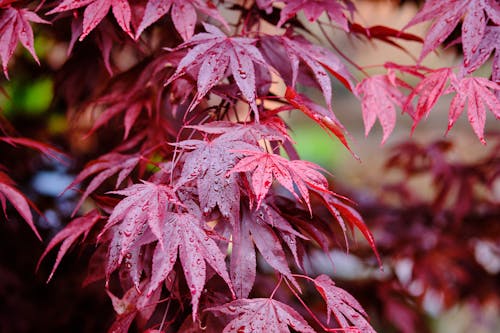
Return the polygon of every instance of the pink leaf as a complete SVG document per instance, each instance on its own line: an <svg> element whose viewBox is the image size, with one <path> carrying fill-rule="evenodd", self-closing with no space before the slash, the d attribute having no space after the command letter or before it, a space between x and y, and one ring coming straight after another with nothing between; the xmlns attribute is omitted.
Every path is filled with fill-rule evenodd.
<svg viewBox="0 0 500 333"><path fill-rule="evenodd" d="M377 118L378 118L382 127L383 133L382 144L386 141L394 128L396 121L396 113L395 104L402 108L407 97L399 90L397 86L393 84L387 75L376 75L365 79L356 87L356 94L362 95L362 106L363 118L365 126L365 135L368 135Z"/></svg>
<svg viewBox="0 0 500 333"><path fill-rule="evenodd" d="M115 237L119 242L120 253L119 262L123 259L130 247L145 231L147 225L163 247L163 240L162 233L164 221L167 216L167 204L182 205L177 198L172 188L166 185L159 185L143 181L142 184L135 184L123 190L109 192L111 193L126 196L114 209L101 235L108 229L122 221L118 228L118 233Z"/></svg>
<svg viewBox="0 0 500 333"><path fill-rule="evenodd" d="M176 29L184 40L186 41L192 37L194 33L197 17L196 11L194 6L187 1L183 1L183 3L175 2L172 7L171 14L174 25Z"/></svg>
<svg viewBox="0 0 500 333"><path fill-rule="evenodd" d="M448 1L434 0L428 0L420 12L408 23L404 29L424 21L434 20L426 36L421 54L419 59L421 60L428 54L440 45L452 32L463 16L464 18L462 29L462 41L464 48L464 56L467 61L478 46L483 38L488 16L495 24L500 24L500 6L496 0L452 0Z"/></svg>
<svg viewBox="0 0 500 333"><path fill-rule="evenodd" d="M265 152L248 150L250 151L243 151L247 156L239 161L230 172L252 172L252 184L253 190L257 198L257 208L260 206L263 200L272 184L273 177L297 198L299 198L294 187L294 183L298 186L298 191L309 209L311 209L309 199L308 188L321 192L329 192L327 179L318 171L324 171L321 167L309 162L297 160L290 161L278 155Z"/></svg>
<svg viewBox="0 0 500 333"><path fill-rule="evenodd" d="M414 123L412 127L412 132L416 126L424 116L427 116L432 108L440 97L444 94L448 80L453 74L450 68L443 68L433 71L424 77L413 90L408 97L403 108L406 110L410 110L412 101L416 96L419 96L415 111L412 115L414 120Z"/></svg>
<svg viewBox="0 0 500 333"><path fill-rule="evenodd" d="M256 101L255 73L254 62L265 66L265 62L260 52L253 44L255 40L250 38L240 37L227 37L224 33L214 26L208 24L204 24L205 28L208 32L195 35L191 39L178 47L181 48L188 46L195 45L180 62L175 72L169 79L166 84L170 84L173 81L186 74L188 69L192 70L196 68L198 71L197 84L198 90L195 99L190 108L191 111L201 100L225 75L226 68L229 67L237 86L245 99L249 104L257 120L258 118L258 113Z"/></svg>
<svg viewBox="0 0 500 333"><path fill-rule="evenodd" d="M3 68L4 75L8 78L7 65L14 52L19 40L31 54L37 63L39 62L34 49L34 42L33 31L31 27L30 22L49 24L50 23L42 19L36 13L23 9L19 9L8 6L8 7L0 11L0 56Z"/></svg>
<svg viewBox="0 0 500 333"><path fill-rule="evenodd" d="M457 93L454 97L450 105L448 131L449 131L463 110L467 100L467 109L468 119L475 133L481 142L485 145L484 134L483 136L486 116L485 104L488 106L497 119L500 119L500 102L495 95L490 89L494 91L500 90L500 85L485 78L477 77L467 77L461 79L451 86Z"/></svg>
<svg viewBox="0 0 500 333"><path fill-rule="evenodd" d="M356 299L344 290L335 286L335 284L327 275L319 275L314 281L315 286L327 304L327 322L330 323L330 315L333 314L337 322L341 328L346 329L354 328L350 325L354 325L357 330L364 333L375 333L375 330L371 327L367 321L367 315Z"/></svg>
<svg viewBox="0 0 500 333"><path fill-rule="evenodd" d="M323 12L327 13L331 21L336 22L344 31L349 31L347 18L344 12L346 9L343 4L336 0L317 0L313 1L293 0L287 0L285 7L281 10L280 19L277 25L279 27L283 25L286 21L295 16L298 11L302 10L309 21L312 22L316 21Z"/></svg>
<svg viewBox="0 0 500 333"><path fill-rule="evenodd" d="M229 29L227 23L215 7L210 1L198 0L149 0L146 6L142 20L136 32L136 40L140 36L145 29L165 15L172 8L171 16L176 29L184 40L187 40L191 38L193 34L196 22L196 9L208 16L213 18L223 24L226 29Z"/></svg>
<svg viewBox="0 0 500 333"><path fill-rule="evenodd" d="M101 22L111 9L116 20L122 30L132 37L132 33L130 29L131 17L131 9L128 0L63 0L59 5L46 14L51 14L58 13L84 7L86 6L83 16L83 28L79 40L81 41Z"/></svg>
<svg viewBox="0 0 500 333"><path fill-rule="evenodd" d="M223 333L239 333L262 332L290 332L288 326L292 327L295 332L314 333L315 331L304 319L298 312L288 305L272 299L264 298L256 298L254 299L239 299L223 305L206 309L206 311L217 311L232 316L236 316L236 318L230 321L223 330Z"/></svg>

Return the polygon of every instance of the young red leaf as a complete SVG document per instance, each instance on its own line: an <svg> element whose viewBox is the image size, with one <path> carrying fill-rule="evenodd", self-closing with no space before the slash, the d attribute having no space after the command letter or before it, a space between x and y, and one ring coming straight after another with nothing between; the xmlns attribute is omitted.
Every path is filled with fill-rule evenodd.
<svg viewBox="0 0 500 333"><path fill-rule="evenodd" d="M229 30L227 23L215 7L210 1L196 0L149 0L146 6L142 20L136 32L136 39L140 36L143 31L152 24L157 21L171 9L171 15L175 28L185 41L190 39L193 35L197 18L196 9L204 14L213 18L223 24L225 28Z"/></svg>
<svg viewBox="0 0 500 333"><path fill-rule="evenodd" d="M314 333L315 331L298 312L288 305L272 299L266 298L257 298L253 299L239 299L223 305L206 309L205 311L217 311L232 316L237 316L227 324L222 333L279 332L285 333L290 331L288 327L291 327L295 332Z"/></svg>
<svg viewBox="0 0 500 333"><path fill-rule="evenodd" d="M361 306L355 298L344 290L335 286L335 283L326 275L323 274L314 279L314 283L316 288L327 304L327 323L329 323L331 314L332 312L339 326L347 331L354 328L363 333L375 333L375 331L370 325L367 320L367 315Z"/></svg>
<svg viewBox="0 0 500 333"><path fill-rule="evenodd" d="M480 141L485 145L484 134L483 136L486 116L485 103L498 120L500 117L500 102L495 95L490 89L494 91L500 91L500 85L485 78L477 77L468 77L460 79L456 82L452 82L452 86L456 93L450 105L449 115L448 132L463 111L467 100L467 113L469 122Z"/></svg>
<svg viewBox="0 0 500 333"><path fill-rule="evenodd" d="M285 95L285 99L294 107L303 112L307 116L313 120L329 134L331 133L337 137L341 142L351 153L355 158L359 160L359 158L351 149L344 134L345 129L335 116L332 111L328 111L311 101L305 96L298 94L292 87L287 87Z"/></svg>
<svg viewBox="0 0 500 333"><path fill-rule="evenodd" d="M388 75L376 75L365 79L357 86L355 91L358 96L362 96L362 106L363 118L365 126L365 135L368 135L377 118L379 119L383 132L382 144L386 141L394 128L396 121L396 113L395 104L402 108L406 100L406 96L402 93L394 83L398 84L398 81L392 82Z"/></svg>
<svg viewBox="0 0 500 333"><path fill-rule="evenodd" d="M413 131L422 118L428 114L437 101L445 91L448 80L453 74L450 68L440 68L442 69L435 70L425 76L413 90L408 97L403 108L407 111L411 112L412 107L411 104L413 99L417 96L419 97L415 110L412 115L414 122L412 129Z"/></svg>
<svg viewBox="0 0 500 333"><path fill-rule="evenodd" d="M49 24L50 23L42 19L35 13L24 9L15 8L8 6L8 7L0 10L0 57L2 62L3 70L5 77L8 78L7 65L14 52L19 41L31 54L37 63L39 62L34 49L34 42L33 31L31 27L30 22Z"/></svg>
<svg viewBox="0 0 500 333"><path fill-rule="evenodd" d="M399 39L418 42L422 43L423 39L416 35L408 33L402 32L402 31L384 26L378 25L370 27L364 27L357 23L351 23L349 26L350 32L353 33L362 35L369 39L377 39L384 42L406 51L407 50L397 43L392 39Z"/></svg>
<svg viewBox="0 0 500 333"><path fill-rule="evenodd" d="M327 179L318 171L323 171L322 168L310 162L298 160L294 160L290 161L278 155L260 151L247 151L240 151L248 156L239 161L230 172L252 172L252 184L253 190L257 198L257 208L260 206L268 191L272 184L273 177L291 193L298 199L294 185L296 185L302 198L311 211L308 188L321 192L329 192Z"/></svg>
<svg viewBox="0 0 500 333"><path fill-rule="evenodd" d="M130 27L131 19L131 11L130 6L127 0L63 0L59 5L47 13L48 15L80 8L86 6L83 16L83 26L82 33L79 38L80 42L101 22L111 9L116 20L122 30L132 37L133 37Z"/></svg>
<svg viewBox="0 0 500 333"><path fill-rule="evenodd" d="M337 0L316 0L312 1L296 0L285 0L285 7L281 10L280 19L277 25L279 28L288 20L296 15L296 13L302 10L309 21L312 22L316 21L323 12L327 13L331 21L336 22L344 31L349 31L347 16L343 13L346 9L343 3Z"/></svg>
<svg viewBox="0 0 500 333"><path fill-rule="evenodd" d="M152 264L152 275L150 284L148 294L155 290L165 280L172 269L176 261L178 252L184 272L187 284L191 292L193 311L193 320L197 317L198 306L200 297L204 287L206 278L206 261L215 270L218 275L222 277L232 292L233 288L225 263L225 255L220 250L216 242L210 237L197 217L190 214L185 214L167 213L166 219L162 225L162 233L160 243L156 247L153 257Z"/></svg>
<svg viewBox="0 0 500 333"><path fill-rule="evenodd" d="M57 255L55 263L49 276L47 282L51 280L54 273L67 251L75 242L79 237L83 235L82 240L83 242L85 240L92 227L101 219L101 216L97 210L93 210L82 217L79 217L73 220L50 241L40 258L37 265L37 269L44 258L54 247L60 243L62 243Z"/></svg>
<svg viewBox="0 0 500 333"><path fill-rule="evenodd" d="M0 201L5 216L6 214L6 199L8 200L30 227L38 238L41 240L41 237L36 229L31 212L30 207L31 202L19 191L14 187L14 182L4 172L0 171Z"/></svg>
<svg viewBox="0 0 500 333"><path fill-rule="evenodd" d="M167 85L178 78L186 74L188 70L192 70L196 67L198 71L197 82L197 92L195 98L190 107L191 111L202 99L225 75L227 67L232 74L238 88L250 106L255 115L258 120L258 113L256 101L256 81L254 63L264 66L267 66L259 50L253 45L256 41L255 39L243 37L228 37L220 30L214 26L208 24L204 24L205 28L208 32L198 34L182 45L178 48L195 45L180 62L175 72L166 83Z"/></svg>

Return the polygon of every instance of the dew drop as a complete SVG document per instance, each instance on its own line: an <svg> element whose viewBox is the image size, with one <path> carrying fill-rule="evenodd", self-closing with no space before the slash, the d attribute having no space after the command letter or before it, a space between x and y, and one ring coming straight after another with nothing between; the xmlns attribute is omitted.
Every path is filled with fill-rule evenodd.
<svg viewBox="0 0 500 333"><path fill-rule="evenodd" d="M127 252L125 256L127 259L131 259L132 255L130 252Z"/></svg>
<svg viewBox="0 0 500 333"><path fill-rule="evenodd" d="M247 78L247 74L244 70L240 69L239 68L238 72L240 76L242 79L246 79Z"/></svg>

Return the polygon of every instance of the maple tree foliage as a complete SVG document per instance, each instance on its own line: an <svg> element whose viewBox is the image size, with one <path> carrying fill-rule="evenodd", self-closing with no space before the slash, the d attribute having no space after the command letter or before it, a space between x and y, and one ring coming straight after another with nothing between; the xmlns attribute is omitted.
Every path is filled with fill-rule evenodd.
<svg viewBox="0 0 500 333"><path fill-rule="evenodd" d="M367 261L383 265L376 240L353 202L333 191L323 167L300 159L281 113L298 110L358 157L351 148L346 127L338 119L333 99L337 82L360 101L366 136L379 119L385 143L396 126L397 107L414 122L412 130L430 113L441 96L452 93L447 132L465 110L475 135L483 144L487 110L500 119L500 67L499 42L500 6L496 0L428 1L402 31L382 26L365 27L354 20L355 3L349 0L219 1L181 0L78 0L32 1L0 0L0 55L5 78L19 66L16 48L19 42L39 64L32 31L41 31L64 43L68 57L52 74L61 79L55 90L55 103L67 109L69 119L89 125L87 136L100 142L93 156L83 156L78 174L66 190L78 192L71 220L48 244L38 264L60 244L49 280L70 248L79 240L94 247L87 283L102 281L117 315L109 332L128 332L132 326L143 332L207 331L212 332L317 332L374 332L368 314L354 297L326 275L310 276L307 267L315 248L327 253L338 246L350 249L350 237L359 232L372 250ZM448 166L439 148L427 151L411 144L390 164L415 174L417 157L426 161L425 167L432 170L438 194L428 209L438 211L451 201L454 206L453 220L459 221L471 215L474 194L467 186L474 180L489 188L498 173L489 169L496 160L479 165L488 176L483 177L469 166ZM400 40L424 44L415 65L405 65L386 62L380 67L386 73L369 76L364 69L348 59L330 39L324 23L350 36L379 40L401 49ZM6 216L8 201L40 239L30 208L30 200L17 188L6 167L0 171L0 201ZM426 68L420 62L444 43L460 22L461 37L451 43L461 43L464 54L458 67ZM0 143L34 149L58 160L60 152L46 144L14 135L1 120ZM437 271L420 269L436 260L424 257L414 273L425 281L425 289L445 286ZM427 21L432 22L424 38L405 32L406 28ZM310 291L320 295L322 315L302 298ZM405 307L386 296L388 313L410 313ZM468 278L452 256L446 262L464 281ZM394 320L394 325L407 333L416 331L416 325ZM333 48L315 43L319 33L328 40ZM322 94L322 100L313 100L305 86ZM488 77L480 77L480 68L489 66L492 59ZM389 253L393 249L383 239L380 246ZM459 188L455 203L451 187ZM317 33L306 24L319 24ZM379 294L398 292L389 288ZM272 88L282 85L284 93Z"/></svg>

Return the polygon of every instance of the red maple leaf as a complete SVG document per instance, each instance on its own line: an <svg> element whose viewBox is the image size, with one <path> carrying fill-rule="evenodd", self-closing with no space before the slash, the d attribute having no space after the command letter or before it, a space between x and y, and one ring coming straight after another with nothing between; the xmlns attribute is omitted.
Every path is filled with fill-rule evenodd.
<svg viewBox="0 0 500 333"><path fill-rule="evenodd" d="M136 40L146 28L158 20L163 16L171 9L171 18L177 31L185 41L191 38L193 35L197 19L196 10L198 10L204 14L213 18L220 22L228 29L229 28L225 20L220 14L211 1L193 0L149 0L146 6L142 20L136 32Z"/></svg>
<svg viewBox="0 0 500 333"><path fill-rule="evenodd" d="M305 85L311 85L311 77L321 90L325 99L328 108L331 112L332 102L332 92L331 81L328 72L334 76L348 89L352 91L354 87L352 80L352 76L342 61L334 54L327 49L317 45L312 44L302 37L296 36L292 37L286 35L282 36L267 36L260 39L262 49L267 61L277 70L287 86L291 88L295 87L298 79L300 83L301 76L309 78ZM306 63L306 68L313 73L304 73L306 76L300 75L305 70L299 66L300 62ZM284 57L288 59L288 63L283 61Z"/></svg>
<svg viewBox="0 0 500 333"><path fill-rule="evenodd" d="M5 216L6 214L6 198L10 202L17 211L30 227L38 238L41 240L41 237L36 229L33 218L30 208L31 202L18 190L14 186L15 184L11 178L4 172L0 171L0 201Z"/></svg>
<svg viewBox="0 0 500 333"><path fill-rule="evenodd" d="M298 0L286 0L284 8L281 10L280 19L276 26L281 27L286 21L295 16L298 11L302 10L309 21L312 22L316 21L323 12L327 13L331 21L336 22L344 31L349 31L348 21L344 11L347 9L343 3L337 0L314 0L310 1Z"/></svg>
<svg viewBox="0 0 500 333"><path fill-rule="evenodd" d="M500 26L487 26L485 30L484 36L477 48L471 52L470 57L464 61L464 66L467 73L471 73L477 69L486 62L489 58L491 53L494 51L495 55L492 62L492 72L491 76L493 81L500 82Z"/></svg>
<svg viewBox="0 0 500 333"><path fill-rule="evenodd" d="M235 149L254 149L253 145L235 138L232 140L225 135L223 135L211 141L197 140L188 140L175 145L187 149L195 149L190 152L186 152L181 176L178 182L177 187L190 181L196 180L196 185L198 192L200 207L204 213L208 213L217 205L223 216L230 218L232 222L239 220L240 194L240 190L237 181L238 175L228 173L235 165L242 154L235 151Z"/></svg>
<svg viewBox="0 0 500 333"><path fill-rule="evenodd" d="M142 84L147 84L140 78L132 90L128 92L118 92L114 91L109 94L103 96L94 103L97 105L107 105L106 109L102 112L94 123L92 128L89 134L90 134L109 123L111 119L120 114L124 114L123 118L124 134L123 138L126 139L141 113L145 110L148 116L151 116L153 108L149 92ZM139 85L142 89L136 89Z"/></svg>
<svg viewBox="0 0 500 333"><path fill-rule="evenodd" d="M322 168L311 162L299 160L294 160L290 161L278 155L262 151L248 150L241 150L246 156L238 162L230 172L252 172L252 187L257 199L257 208L260 206L268 191L272 184L273 177L300 201L293 184L295 184L303 200L311 211L308 188L321 192L329 192L327 179L318 171L324 171Z"/></svg>
<svg viewBox="0 0 500 333"><path fill-rule="evenodd" d="M348 247L347 236L347 232L346 221L353 231L355 226L363 235L368 242L376 257L379 263L380 267L382 267L382 263L378 252L375 245L374 237L366 225L361 215L353 208L338 198L335 194L329 193L323 193L322 198L327 208L336 219L340 226L344 234L346 245Z"/></svg>
<svg viewBox="0 0 500 333"><path fill-rule="evenodd" d="M197 45L189 51L179 63L175 73L170 77L166 84L168 84L195 68L198 70L197 79L197 93L189 109L192 110L213 87L226 76L226 69L229 68L236 83L243 96L249 104L257 119L258 119L258 113L256 101L256 81L254 63L264 66L267 66L259 50L253 45L257 39L242 37L229 37L216 27L209 24L203 24L207 32L198 34L194 36L188 41L177 48L183 48L194 45Z"/></svg>
<svg viewBox="0 0 500 333"><path fill-rule="evenodd" d="M109 193L127 196L119 202L113 210L101 235L107 230L120 222L122 222L118 227L117 233L121 250L119 262L128 251L133 241L144 232L146 225L162 244L162 230L167 211L168 204L182 205L178 200L173 189L169 186L142 181L142 184L135 184L122 190L109 192Z"/></svg>
<svg viewBox="0 0 500 333"><path fill-rule="evenodd" d="M478 138L484 144L486 143L483 135L486 117L485 103L488 106L497 119L500 119L500 102L495 95L490 89L496 91L500 90L500 85L485 78L479 77L466 77L458 80L452 80L452 87L457 93L454 97L450 105L449 115L448 132L463 111L467 100L467 113L469 122Z"/></svg>
<svg viewBox="0 0 500 333"><path fill-rule="evenodd" d="M73 212L73 216L75 214L88 196L98 189L101 184L107 179L118 173L115 189L122 183L138 164L140 160L140 155L126 155L114 152L111 152L100 157L99 159L89 162L68 187L67 190L82 182L89 177L93 176L92 180L90 181L75 208Z"/></svg>
<svg viewBox="0 0 500 333"><path fill-rule="evenodd" d="M393 80L387 75L376 75L363 80L358 84L355 91L357 95L362 96L362 110L365 127L365 135L368 135L377 118L378 118L382 127L383 133L382 143L385 142L395 127L396 119L396 113L395 104L402 108L406 100L406 96L398 89L398 86L408 86L399 79Z"/></svg>
<svg viewBox="0 0 500 333"><path fill-rule="evenodd" d="M343 126L334 115L333 111L324 108L314 103L305 96L298 93L291 87L287 87L285 94L285 99L295 108L303 112L307 116L313 120L330 135L330 133L336 136L341 142L351 153L355 158L359 160L359 158L351 149L344 134L345 130Z"/></svg>
<svg viewBox="0 0 500 333"><path fill-rule="evenodd" d="M284 241L294 256L298 265L303 266L297 254L297 237L303 239L307 239L305 236L293 229L289 222L282 217L276 210L264 203L257 210L253 211L244 210L241 223L237 223L233 226L232 239L232 251L230 260L231 276L236 294L240 298L244 298L248 296L254 284L256 273L256 261L255 246L269 265L285 276L299 289L299 286L291 273L282 244L280 239Z"/></svg>
<svg viewBox="0 0 500 333"><path fill-rule="evenodd" d="M81 41L101 22L111 9L116 20L122 30L132 37L133 37L130 27L131 19L131 9L128 0L63 0L59 5L47 13L48 15L71 10L86 6L83 16L83 28L79 40Z"/></svg>
<svg viewBox="0 0 500 333"><path fill-rule="evenodd" d="M44 258L56 245L62 242L61 246L57 254L56 260L47 281L50 281L54 273L65 254L78 238L83 235L82 240L83 242L85 240L92 227L101 219L101 216L97 210L93 210L82 217L79 217L73 220L50 241L40 258L37 265L37 269Z"/></svg>
<svg viewBox="0 0 500 333"><path fill-rule="evenodd" d="M224 328L223 333L277 332L290 332L289 327L293 328L295 332L314 333L315 331L298 312L288 305L278 301L268 298L257 298L253 299L239 299L223 305L206 309L206 311L217 311L228 315L237 317L229 322Z"/></svg>
<svg viewBox="0 0 500 333"><path fill-rule="evenodd" d="M7 65L14 52L19 41L31 54L37 63L40 63L34 49L34 42L33 31L31 27L30 22L49 24L50 23L40 18L38 15L31 11L15 8L9 6L5 8L0 9L0 55L2 63L4 75L8 78Z"/></svg>
<svg viewBox="0 0 500 333"><path fill-rule="evenodd" d="M368 27L364 27L357 23L349 23L349 31L352 33L362 35L369 39L377 39L384 42L394 46L406 52L406 49L392 39L399 39L418 42L422 43L423 39L416 35L408 33L403 32L399 30L379 25Z"/></svg>
<svg viewBox="0 0 500 333"><path fill-rule="evenodd" d="M167 277L172 270L177 258L178 253L183 268L186 281L191 293L193 310L193 318L196 318L198 308L199 300L205 284L206 276L206 261L213 268L218 275L222 277L232 291L232 284L228 274L225 262L225 256L221 251L215 241L211 238L198 218L191 214L166 213L165 221L162 224L160 241L156 246L152 261L152 274L148 294L153 292Z"/></svg>
<svg viewBox="0 0 500 333"><path fill-rule="evenodd" d="M433 71L426 75L417 85L412 91L405 102L404 109L413 116L414 123L411 130L413 131L422 118L427 115L438 100L445 92L446 85L450 77L454 75L450 68L442 68ZM419 95L419 98L414 112L412 111L411 101Z"/></svg>
<svg viewBox="0 0 500 333"><path fill-rule="evenodd" d="M451 33L462 18L464 18L462 26L462 40L465 60L469 59L472 53L478 46L483 38L488 18L497 24L500 24L500 5L497 0L451 0L447 1L435 0L427 0L422 9L406 26L403 30L418 23L430 20L435 20L427 33L420 58L421 60L429 53L441 44Z"/></svg>
<svg viewBox="0 0 500 333"><path fill-rule="evenodd" d="M367 315L356 299L344 290L335 286L335 283L326 275L323 274L314 279L314 283L316 288L327 304L327 323L331 322L330 321L331 312L340 326L345 329L354 328L363 333L375 333L375 331L369 324L367 320Z"/></svg>
<svg viewBox="0 0 500 333"><path fill-rule="evenodd" d="M193 128L204 133L224 135L225 140L237 140L246 142L255 145L257 145L260 139L283 142L291 139L287 132L288 130L282 118L273 114L264 113L259 122L258 123L254 122L238 123L229 121L214 121L200 125L186 126L186 128Z"/></svg>

